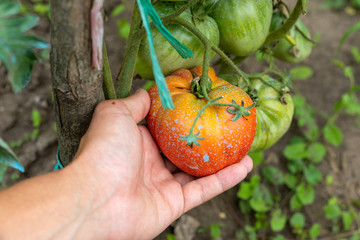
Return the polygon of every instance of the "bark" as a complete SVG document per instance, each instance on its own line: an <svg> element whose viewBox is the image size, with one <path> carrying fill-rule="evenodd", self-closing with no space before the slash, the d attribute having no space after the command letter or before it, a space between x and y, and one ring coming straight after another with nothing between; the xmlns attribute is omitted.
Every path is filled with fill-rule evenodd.
<svg viewBox="0 0 360 240"><path fill-rule="evenodd" d="M86 131L89 125L93 111L98 102L102 100L102 72L92 68L92 55L90 15L92 4L92 0L51 0L51 51L50 55L51 69L52 87L54 98L54 106L59 143L60 157L62 164L65 166L71 162L77 150L81 138Z"/></svg>

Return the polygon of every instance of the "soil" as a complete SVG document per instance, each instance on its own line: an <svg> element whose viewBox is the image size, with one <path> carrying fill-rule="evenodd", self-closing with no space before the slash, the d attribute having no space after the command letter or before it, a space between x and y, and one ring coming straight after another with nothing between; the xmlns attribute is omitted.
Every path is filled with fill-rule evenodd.
<svg viewBox="0 0 360 240"><path fill-rule="evenodd" d="M52 171L56 162L57 136L54 127L54 117L50 87L50 67L48 61L35 65L31 80L26 88L20 93L14 94L7 80L5 68L0 66L0 136L8 143L22 139L34 129L31 118L31 112L35 109L40 111L42 119L39 136L35 140L25 141L21 146L14 149L26 170L23 175L14 170L8 169L5 179L5 186L10 186L21 180ZM351 16L344 11L334 11L321 9L321 1L309 1L309 12L302 19L308 27L312 35L320 34L321 38L310 57L300 64L310 66L314 71L314 75L306 80L295 82L295 89L303 95L314 108L316 112L331 112L334 105L349 88L349 82L343 74L342 70L332 63L339 42L345 31L360 20L360 15ZM354 125L355 118L342 113L337 122L344 135L344 140L340 147L334 147L327 145L328 153L325 160L319 165L324 177L329 174L334 177L334 184L330 186L321 185L316 190L316 200L314 204L305 208L306 215L312 222L324 222L321 212L322 207L330 196L337 196L342 203L350 203L354 200L360 199L360 182L356 172L360 167L360 153L358 148L360 140L360 128ZM166 234L175 231L185 233L186 239L195 234L195 239L210 239L209 231L199 233L191 227L195 225L203 228L213 224L220 224L222 239L235 239L235 231L243 227L245 222L239 210L236 194L238 185L230 190L202 205L186 213L187 219L175 223L155 239L159 240L166 239ZM106 23L105 35L113 76L116 76L123 57L125 41L117 35L116 21L122 18L130 20L131 12L128 11L116 18L109 17ZM274 164L281 164L282 157L281 152L291 136L300 133L294 123L288 133L273 147L265 152L265 160ZM360 69L353 61L351 55L351 47L355 46L360 47L360 30L347 39L339 58L346 64L354 67L355 76L359 76ZM47 19L41 19L40 24L31 31L49 40L49 23ZM255 60L250 58L241 65L242 70L249 73L264 70ZM111 9L120 2L114 0L106 2L105 12L110 13ZM133 84L135 89L142 85L143 80L139 80ZM317 117L318 124L322 127L326 119ZM330 234L328 239L337 239L324 229L322 235ZM280 64L282 68L291 68L286 64ZM360 78L356 78L356 85L360 85ZM253 173L257 173L258 169L254 169Z"/></svg>

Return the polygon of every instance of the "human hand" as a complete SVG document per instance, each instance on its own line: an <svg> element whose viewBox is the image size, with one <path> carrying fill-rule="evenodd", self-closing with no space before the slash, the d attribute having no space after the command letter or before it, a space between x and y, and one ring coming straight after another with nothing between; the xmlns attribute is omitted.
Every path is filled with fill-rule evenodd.
<svg viewBox="0 0 360 240"><path fill-rule="evenodd" d="M174 165L163 159L155 143L146 127L137 125L148 113L150 105L150 100L146 91L142 90L127 99L105 101L99 104L94 113L90 127L82 140L77 154L72 164L68 166L77 176L84 189L86 201L86 213L83 224L79 228L76 236L80 238L85 234L96 239L151 239L158 235L169 225L184 213L232 187L241 182L252 169L252 160L247 156L238 163L232 165L212 175L197 179L181 171L177 171Z"/></svg>

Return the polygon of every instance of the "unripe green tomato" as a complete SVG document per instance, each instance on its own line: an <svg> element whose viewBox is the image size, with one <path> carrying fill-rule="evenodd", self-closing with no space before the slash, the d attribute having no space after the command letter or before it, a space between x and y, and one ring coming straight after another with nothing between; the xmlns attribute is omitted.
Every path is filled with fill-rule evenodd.
<svg viewBox="0 0 360 240"><path fill-rule="evenodd" d="M288 130L291 124L294 112L294 106L290 94L284 94L282 97L279 92L259 79L251 79L251 88L256 91L258 98L256 101L257 123L257 128L255 137L249 153L266 150L275 144ZM262 75L263 80L270 79L269 75Z"/></svg>
<svg viewBox="0 0 360 240"><path fill-rule="evenodd" d="M293 28L290 30L289 34L295 41L296 45L294 46L286 39L281 39L273 49L274 57L282 61L293 63L297 63L302 61L308 57L311 54L312 48L314 44L309 40L311 37L309 32L307 28L304 23L300 20L298 20ZM281 16L279 12L275 12L273 15L270 31L274 31L280 27L286 19Z"/></svg>
<svg viewBox="0 0 360 240"><path fill-rule="evenodd" d="M214 12L210 14L218 24L220 32L220 48L229 54L241 57L250 55L262 46L268 34L272 16L273 8L271 0L219 0L214 10Z"/></svg>
<svg viewBox="0 0 360 240"><path fill-rule="evenodd" d="M171 74L177 70L183 68L187 69L203 64L204 58L204 47L200 40L195 35L185 28L177 24L169 24L165 26L172 34L176 38L183 44L189 48L194 53L193 58L183 59L178 53L162 35L157 29L152 29L153 38L155 51L162 71L165 76ZM193 16L190 10L187 10L179 16L191 23L210 40L216 45L218 45L220 40L218 27L214 19L206 15L201 17L201 19ZM144 38L141 43L136 63L135 70L141 77L148 79L154 79L148 40ZM182 4L176 3L157 2L154 7L160 17L174 12ZM214 52L212 50L211 57L214 57Z"/></svg>

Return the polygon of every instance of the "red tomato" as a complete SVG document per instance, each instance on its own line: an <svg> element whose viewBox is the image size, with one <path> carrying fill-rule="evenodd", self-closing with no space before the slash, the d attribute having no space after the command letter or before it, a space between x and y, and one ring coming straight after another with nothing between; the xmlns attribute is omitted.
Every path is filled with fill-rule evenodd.
<svg viewBox="0 0 360 240"><path fill-rule="evenodd" d="M175 109L171 110L162 108L157 87L153 86L149 91L151 99L151 108L147 118L147 123L152 135L160 149L170 161L183 171L194 176L200 177L212 174L232 164L239 162L248 152L252 144L256 130L256 111L254 107L249 110L250 115L241 117L235 121L232 120L235 115L228 112L229 107L223 106L210 106L205 109L196 123L193 133L195 134L199 133L198 137L204 139L198 141L199 146L194 145L190 147L180 138L188 135L195 119L201 108L209 102L204 98L199 98L190 91L191 83L193 79L193 74L188 70L182 69L165 78L175 105ZM209 71L209 76L212 80L212 89L208 94L211 99L222 97L218 102L229 104L234 100L239 104L243 102L245 107L252 105L253 103L250 97L241 89L232 85L216 76L214 71L211 67ZM202 75L202 67L197 67L190 70L198 76Z"/></svg>

